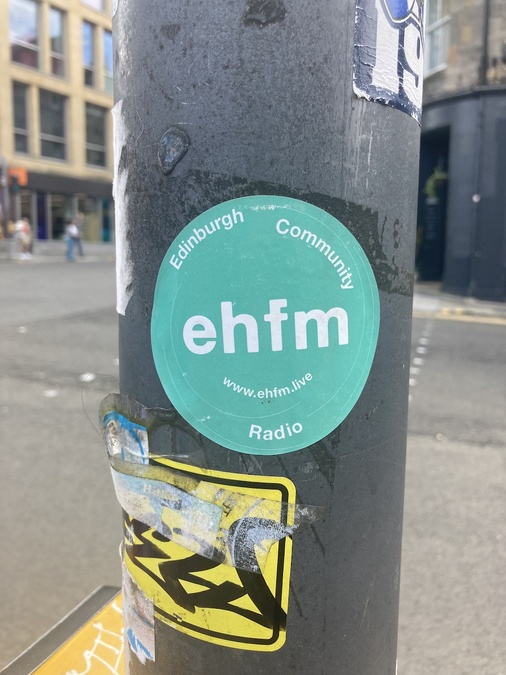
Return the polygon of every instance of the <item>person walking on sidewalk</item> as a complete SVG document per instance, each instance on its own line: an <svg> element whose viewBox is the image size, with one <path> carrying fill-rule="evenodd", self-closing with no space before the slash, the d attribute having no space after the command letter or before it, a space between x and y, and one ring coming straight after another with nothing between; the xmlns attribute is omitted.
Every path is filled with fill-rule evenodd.
<svg viewBox="0 0 506 675"><path fill-rule="evenodd" d="M82 246L82 242L84 223L84 215L82 212L78 212L76 216L74 217L73 222L76 225L78 233L75 242L79 256L84 257L83 247Z"/></svg>
<svg viewBox="0 0 506 675"><path fill-rule="evenodd" d="M33 239L32 234L32 230L28 218L24 217L15 223L15 239L17 240L19 248L18 259L25 260L32 258Z"/></svg>
<svg viewBox="0 0 506 675"><path fill-rule="evenodd" d="M66 244L66 258L68 262L75 262L74 248L76 243L79 239L79 231L74 221L72 221L67 223L65 230L64 240Z"/></svg>

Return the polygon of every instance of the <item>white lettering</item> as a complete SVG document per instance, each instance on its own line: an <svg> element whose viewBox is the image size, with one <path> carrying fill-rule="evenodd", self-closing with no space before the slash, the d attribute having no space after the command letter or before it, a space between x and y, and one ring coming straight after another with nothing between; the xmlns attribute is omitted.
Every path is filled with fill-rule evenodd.
<svg viewBox="0 0 506 675"><path fill-rule="evenodd" d="M213 350L216 344L216 328L210 319L204 316L197 315L188 319L185 324L183 330L183 338L186 346L192 353L200 355L207 354ZM199 345L195 343L195 339L208 339L205 343ZM201 326L202 328L197 330L196 326Z"/></svg>
<svg viewBox="0 0 506 675"><path fill-rule="evenodd" d="M264 315L264 321L271 323L271 343L272 351L282 351L282 331L281 322L288 319L288 315L279 311L283 308L287 306L287 300L284 299L269 300L269 313Z"/></svg>
<svg viewBox="0 0 506 675"><path fill-rule="evenodd" d="M178 270L182 267L183 262L199 243L207 237L220 230L220 220L225 230L229 230L238 222L244 222L244 217L241 211L237 211L233 209L231 214L225 214L206 224L201 228L194 228L193 233L189 236L187 241L183 240L179 245L178 250L178 255L171 255L170 264Z"/></svg>
<svg viewBox="0 0 506 675"><path fill-rule="evenodd" d="M222 302L221 306L223 341L224 353L235 353L235 340L234 329L239 323L245 326L246 330L247 352L259 352L258 326L254 317L248 314L241 314L237 316L233 316L233 302Z"/></svg>
<svg viewBox="0 0 506 675"><path fill-rule="evenodd" d="M179 270L182 264L182 261L181 261L173 255L172 255L170 260L170 264L174 266L175 268Z"/></svg>
<svg viewBox="0 0 506 675"><path fill-rule="evenodd" d="M295 338L295 346L298 351L308 349L308 335L307 326L310 321L316 322L318 348L325 348L330 346L329 323L333 317L337 322L337 344L346 346L349 342L348 321L347 311L340 307L334 307L326 311L316 308L306 312L297 310L293 315L293 327ZM260 352L259 326L255 317L246 313L234 315L232 301L221 302L221 320L223 352L229 354L236 354L236 326L244 326L246 347L248 353ZM192 353L201 355L211 352L216 345L217 331L213 322L207 316L196 315L189 318L184 325L183 332L184 343ZM288 306L287 298L269 300L269 313L263 315L264 321L270 325L270 345L273 352L283 351L283 338L282 323L288 321L289 315L281 310ZM313 378L309 372L304 378L292 382L293 390L299 389ZM275 390L264 390L267 398L286 395L288 388ZM198 339L205 340L205 344L195 343ZM177 259L170 263L177 265Z"/></svg>
<svg viewBox="0 0 506 675"><path fill-rule="evenodd" d="M244 218L242 212L234 210L236 209L234 207L232 211L232 217L235 225L236 224L237 224L239 218L242 223L244 222Z"/></svg>
<svg viewBox="0 0 506 675"><path fill-rule="evenodd" d="M265 429L261 426L257 424L250 424L249 435L248 433L249 438L255 438L259 440L269 441L274 439L279 440L285 439L287 435L291 437L292 435L301 433L303 429L303 425L298 422L291 425L288 423L281 424L277 429Z"/></svg>
<svg viewBox="0 0 506 675"><path fill-rule="evenodd" d="M233 227L234 223L231 216L229 214L225 214L227 215L222 216L221 220L224 227L227 231Z"/></svg>
<svg viewBox="0 0 506 675"><path fill-rule="evenodd" d="M335 307L326 312L319 309L315 309L308 312L294 312L295 325L296 349L307 349L307 323L311 320L315 320L317 324L317 333L318 347L329 347L329 336L328 325L330 318L335 317L338 322L338 341L340 345L344 344L348 344L348 319L346 311L341 308Z"/></svg>
<svg viewBox="0 0 506 675"><path fill-rule="evenodd" d="M194 228L193 231L199 242L206 238L207 235L205 230L201 228L197 229L198 228Z"/></svg>
<svg viewBox="0 0 506 675"><path fill-rule="evenodd" d="M276 229L279 233L283 235L288 233L290 224L289 221L285 219L282 219L278 221L276 225ZM287 225L286 229L282 230L280 228L281 224L283 224Z"/></svg>
<svg viewBox="0 0 506 675"><path fill-rule="evenodd" d="M283 236L288 234L293 238L298 239L308 244L313 247L326 257L335 269L337 273L341 278L340 288L345 290L354 288L352 282L350 268L347 268L344 262L339 255L325 240L318 238L316 234L306 229L302 230L298 225L290 226L290 222L286 219L280 219L276 224L276 231Z"/></svg>

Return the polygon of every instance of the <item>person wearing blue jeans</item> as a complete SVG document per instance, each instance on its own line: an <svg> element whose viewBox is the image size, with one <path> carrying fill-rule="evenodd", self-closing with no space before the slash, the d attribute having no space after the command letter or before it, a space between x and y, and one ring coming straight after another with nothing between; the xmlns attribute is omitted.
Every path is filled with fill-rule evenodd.
<svg viewBox="0 0 506 675"><path fill-rule="evenodd" d="M69 263L75 261L74 249L76 241L79 237L79 231L75 223L71 222L66 225L64 241L65 240L66 245L66 258Z"/></svg>

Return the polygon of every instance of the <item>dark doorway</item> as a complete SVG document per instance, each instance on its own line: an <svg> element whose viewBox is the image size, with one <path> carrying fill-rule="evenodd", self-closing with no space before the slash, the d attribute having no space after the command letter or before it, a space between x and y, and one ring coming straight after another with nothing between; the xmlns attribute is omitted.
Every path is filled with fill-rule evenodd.
<svg viewBox="0 0 506 675"><path fill-rule="evenodd" d="M36 192L37 216L37 239L42 240L48 239L47 207L46 193L40 192Z"/></svg>
<svg viewBox="0 0 506 675"><path fill-rule="evenodd" d="M112 239L111 216L111 201L108 199L102 199L102 211L103 215L102 224L102 240L105 242L110 242Z"/></svg>
<svg viewBox="0 0 506 675"><path fill-rule="evenodd" d="M448 171L448 162L450 139L450 129L442 129L422 135L421 142L418 203L416 267L417 276L420 281L440 281L443 276L445 249L446 217L448 184L449 180Z"/></svg>

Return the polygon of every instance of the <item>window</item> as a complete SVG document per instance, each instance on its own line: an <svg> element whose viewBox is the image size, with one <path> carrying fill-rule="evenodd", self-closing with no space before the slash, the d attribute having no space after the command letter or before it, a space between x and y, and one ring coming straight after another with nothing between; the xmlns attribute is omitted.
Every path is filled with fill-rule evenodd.
<svg viewBox="0 0 506 675"><path fill-rule="evenodd" d="M51 68L51 74L62 77L65 75L64 68L64 27L65 19L64 12L54 8L50 8L50 13L49 17L50 25L50 46Z"/></svg>
<svg viewBox="0 0 506 675"><path fill-rule="evenodd" d="M449 43L449 39L450 17L448 13L448 8L449 0L429 0L427 10L425 61L425 69L426 73L430 73L445 67Z"/></svg>
<svg viewBox="0 0 506 675"><path fill-rule="evenodd" d="M28 117L27 98L28 86L17 82L13 82L13 108L14 130L14 148L16 153L28 153Z"/></svg>
<svg viewBox="0 0 506 675"><path fill-rule="evenodd" d="M99 11L103 11L104 9L104 0L82 0L83 3Z"/></svg>
<svg viewBox="0 0 506 675"><path fill-rule="evenodd" d="M94 86L95 82L95 74L94 69L95 65L94 52L94 25L88 22L83 22L82 29L83 62L84 72L84 84L88 86Z"/></svg>
<svg viewBox="0 0 506 675"><path fill-rule="evenodd" d="M86 103L86 164L104 167L106 166L106 117L108 113L107 109L92 104Z"/></svg>
<svg viewBox="0 0 506 675"><path fill-rule="evenodd" d="M34 68L38 68L39 64L39 8L38 3L33 0L10 0L10 28L11 60L17 63Z"/></svg>
<svg viewBox="0 0 506 675"><path fill-rule="evenodd" d="M107 94L113 94L113 57L112 34L110 31L104 30L103 37L104 81L104 88Z"/></svg>
<svg viewBox="0 0 506 675"><path fill-rule="evenodd" d="M66 159L65 118L66 98L53 92L40 89L39 95L40 121L41 156L50 158L63 160Z"/></svg>

